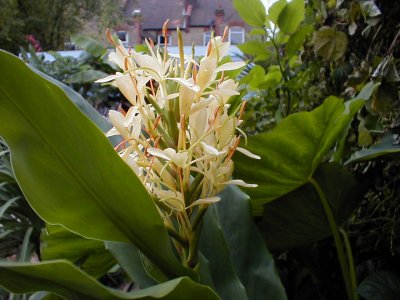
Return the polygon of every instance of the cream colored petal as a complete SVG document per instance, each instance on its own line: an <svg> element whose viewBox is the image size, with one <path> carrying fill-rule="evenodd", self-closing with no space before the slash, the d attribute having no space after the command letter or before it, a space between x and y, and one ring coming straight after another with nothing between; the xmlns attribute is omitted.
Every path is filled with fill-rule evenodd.
<svg viewBox="0 0 400 300"><path fill-rule="evenodd" d="M222 71L226 71L235 70L243 67L247 64L245 62L241 61L237 62L229 62L222 65L216 68L215 71L217 73Z"/></svg>
<svg viewBox="0 0 400 300"><path fill-rule="evenodd" d="M171 160L171 157L165 153L165 149L164 151L157 148L147 148L147 152L152 155L163 159L169 161Z"/></svg>
<svg viewBox="0 0 400 300"><path fill-rule="evenodd" d="M115 75L110 75L106 77L99 79L94 82L99 83L104 83L109 82L113 80L115 80L115 79L118 75L113 74Z"/></svg>
<svg viewBox="0 0 400 300"><path fill-rule="evenodd" d="M261 157L255 154L254 154L246 149L239 147L237 147L236 150L245 155L251 158L256 159L261 159Z"/></svg>
<svg viewBox="0 0 400 300"><path fill-rule="evenodd" d="M231 184L240 186L245 187L253 188L259 186L256 184L249 184L243 181L243 180L236 179L234 180L230 180L220 184L226 185Z"/></svg>
<svg viewBox="0 0 400 300"><path fill-rule="evenodd" d="M173 163L177 166L182 168L186 166L188 161L188 152L186 151L182 152L179 152L174 155L172 159Z"/></svg>
<svg viewBox="0 0 400 300"><path fill-rule="evenodd" d="M115 78L115 81L117 86L121 92L128 100L132 105L136 105L136 96L137 96L134 85L132 79L129 75L125 75L123 76L119 76Z"/></svg>
<svg viewBox="0 0 400 300"><path fill-rule="evenodd" d="M216 77L215 70L217 66L217 57L210 56L206 57L205 57L201 60L200 65L196 79L197 84L200 88L200 92L201 92L206 88L207 88L210 83L215 80Z"/></svg>
<svg viewBox="0 0 400 300"><path fill-rule="evenodd" d="M212 204L217 202L220 201L220 197L211 197L209 198L199 199L195 201L189 206L187 208L193 207L194 206L204 204Z"/></svg>

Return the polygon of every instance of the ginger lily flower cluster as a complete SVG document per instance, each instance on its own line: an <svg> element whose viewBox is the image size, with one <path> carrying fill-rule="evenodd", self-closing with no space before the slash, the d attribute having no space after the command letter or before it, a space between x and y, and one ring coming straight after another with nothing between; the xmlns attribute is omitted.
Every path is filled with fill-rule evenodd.
<svg viewBox="0 0 400 300"><path fill-rule="evenodd" d="M120 67L122 71L97 81L104 83L108 82L116 86L132 105L128 111L110 111L109 118L114 127L106 134L110 136L119 135L123 140L115 147L121 158L128 164L141 180L153 197L166 226L174 241L184 264L194 268L197 261L190 243L198 233L204 213L209 205L220 200L217 194L230 184L252 187L256 185L247 184L241 180L231 180L234 165L232 160L235 150L259 160L259 157L238 146L240 138L245 135L239 128L244 107L244 102L236 110L230 109L230 98L239 94L236 90L238 85L234 80L225 76L223 72L244 67L244 62L234 62L220 63L229 49L229 43L223 41L222 37L213 37L208 44L207 52L198 65L193 58L184 55L181 35L178 28L180 54L176 57L170 56L166 45L161 49L148 42L149 54L138 53L132 49L126 50L120 41L116 46L116 51L110 54L109 59Z"/></svg>

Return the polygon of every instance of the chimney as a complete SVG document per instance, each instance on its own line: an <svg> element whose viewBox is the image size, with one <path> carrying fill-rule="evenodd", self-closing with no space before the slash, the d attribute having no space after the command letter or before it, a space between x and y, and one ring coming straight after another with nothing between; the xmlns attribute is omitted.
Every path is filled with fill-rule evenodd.
<svg viewBox="0 0 400 300"><path fill-rule="evenodd" d="M142 14L140 9L134 9L132 13L133 27L134 27L133 36L133 41L135 45L143 43L142 42L142 25L141 27L142 19Z"/></svg>
<svg viewBox="0 0 400 300"><path fill-rule="evenodd" d="M215 28L215 34L216 36L220 36L223 34L224 26L224 18L225 14L224 10L220 4L217 9L215 11L215 22L214 20Z"/></svg>

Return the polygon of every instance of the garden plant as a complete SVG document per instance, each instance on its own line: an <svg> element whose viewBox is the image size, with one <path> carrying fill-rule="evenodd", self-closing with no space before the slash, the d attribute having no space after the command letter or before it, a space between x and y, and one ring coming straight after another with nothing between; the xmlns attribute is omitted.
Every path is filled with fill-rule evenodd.
<svg viewBox="0 0 400 300"><path fill-rule="evenodd" d="M10 292L35 299L311 299L299 288L289 289L290 262L306 262L307 254L300 259L298 253L308 245L318 248L317 242L328 238L333 255L336 295L328 295L316 287L307 295L324 299L394 299L398 296L395 273L387 272L374 273L360 284L347 224L353 212L371 191L371 174L376 171L376 160L398 153L400 147L393 143L393 135L387 134L374 140L366 115L372 115L371 103L386 82L367 75L340 95L336 91L343 80L327 81L319 96L301 98L314 86L317 67L332 71L344 60L348 42L347 37L339 28L325 24L329 14L335 14L344 1L278 1L267 12L259 0L233 2L241 17L253 27L252 40L240 46L251 63L233 62L225 57L230 45L224 36L213 36L201 60L184 54L182 37L178 28L179 56L169 56L167 44L158 46L146 40L147 54L126 48L108 32L108 39L116 49L107 56L116 72L97 80L105 88L116 87L127 100L126 109L110 110L107 120L71 88L31 67L12 54L0 51L0 135L5 141L0 150L0 157L5 158L0 175L0 224L1 239L17 235L22 247L10 247L6 255L9 259L0 261L0 285ZM380 12L373 1L352 1L364 12L357 15L348 14L350 29L356 31L361 15L373 32ZM394 76L395 65L389 56L383 68L390 68L381 76ZM286 255L287 269L281 267L282 255L273 257L270 252ZM307 60L307 52L312 47L311 54L322 59ZM258 108L259 119L255 120L248 114ZM322 6L326 11L320 22L316 22ZM315 274L313 266L309 265L309 274ZM22 230L13 232L16 223ZM37 237L41 229L40 246Z"/></svg>

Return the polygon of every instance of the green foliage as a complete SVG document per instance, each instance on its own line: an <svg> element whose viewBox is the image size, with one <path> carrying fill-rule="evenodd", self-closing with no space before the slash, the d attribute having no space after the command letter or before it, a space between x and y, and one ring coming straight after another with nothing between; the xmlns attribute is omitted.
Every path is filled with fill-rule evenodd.
<svg viewBox="0 0 400 300"><path fill-rule="evenodd" d="M18 264L14 262L0 262L0 284L14 293L29 293L47 291L51 294L34 294L37 298L61 296L72 299L185 299L189 298L218 299L227 299L238 296L230 280L234 277L243 299L262 299L267 292L276 299L286 299L285 292L275 269L273 260L252 222L249 198L237 189L230 188L221 195L221 208L210 209L206 218L211 220L203 224L206 232L201 241L200 263L195 271L187 269L178 262L170 246L170 241L152 200L138 178L118 156L103 134L81 111L105 130L109 127L102 117L94 112L80 96L67 87L53 80L46 80L44 75L33 71L17 58L1 51L0 58L2 67L13 70L6 79L2 77L0 99L3 108L1 135L6 139L12 153L14 171L32 207L48 224L42 236L42 262L35 264ZM110 273L110 269L120 269L126 281L137 283L143 290L125 293L106 287L94 279ZM207 234L216 238L214 243L210 243ZM22 134L24 138L23 147L18 142ZM26 158L27 153L34 154L35 159ZM216 247L224 251L215 251ZM262 283L259 287L254 282ZM233 222L240 219L241 223ZM222 254L225 260L220 260Z"/></svg>
<svg viewBox="0 0 400 300"><path fill-rule="evenodd" d="M248 149L261 157L259 164L260 168L254 169L248 158L242 155L236 157L235 176L249 182L258 183L258 189L249 189L248 192L252 199L254 209L259 212L261 206L298 188L308 182L320 163L326 159L327 152L331 150L364 102L363 100L355 100L344 103L340 99L332 97L325 100L323 104L312 112L304 112L292 115L282 120L276 128L270 132L257 135L249 138Z"/></svg>
<svg viewBox="0 0 400 300"><path fill-rule="evenodd" d="M400 280L399 276L394 273L388 272L377 272L370 275L365 279L361 283L357 291L364 299L369 300L395 300L400 299L400 288L399 284Z"/></svg>
<svg viewBox="0 0 400 300"><path fill-rule="evenodd" d="M318 31L314 32L313 41L312 41L314 45L314 49L317 54L323 58L328 61L337 61L342 58L345 53L347 49L348 40L346 34L340 31L336 31L336 30L332 28L327 26L322 26Z"/></svg>
<svg viewBox="0 0 400 300"><path fill-rule="evenodd" d="M133 242L147 255L160 263L159 267L173 274L185 273L179 266L171 250L167 234L150 196L139 180L124 162L117 155L101 131L80 112L56 86L50 84L39 76L33 73L17 58L3 52L1 54L2 66L14 71L8 76L2 78L0 85L8 89L2 91L1 97L4 102L1 119L2 123L0 134L5 138L13 154L13 167L19 182L24 188L24 193L38 214L50 224L61 224L73 231L90 238L124 242ZM23 159L26 149L19 149L17 142L22 134L26 142L30 144L29 153L35 153L36 159L27 161ZM20 73L26 73L25 88L14 89L14 86ZM21 111L21 98L30 103L30 109L25 102ZM133 217L139 223L128 225ZM117 208L109 199L120 202ZM62 140L63 144L50 142L50 140ZM54 204L49 205L43 198L45 197ZM33 175L36 179L34 184L30 179ZM158 249L164 249L161 257ZM36 92L31 92L33 86ZM68 122L72 118L75 122ZM46 103L43 99L48 99ZM95 165L96 169L91 168Z"/></svg>
<svg viewBox="0 0 400 300"><path fill-rule="evenodd" d="M259 27L263 27L266 21L266 14L264 6L260 0L250 0L246 1L234 0L233 3L234 8L238 11L242 19L250 25L252 26Z"/></svg>
<svg viewBox="0 0 400 300"><path fill-rule="evenodd" d="M121 18L121 12L118 5L115 1L107 0L98 1L90 0L79 1L77 0L56 0L52 1L38 0L1 0L2 14L0 18L0 24L2 29L0 33L0 48L17 53L20 46L26 46L25 35L33 35L38 42L43 50L57 50L64 49L64 43L68 42L68 37L82 29L84 21L95 20L98 25L99 32L105 31L105 28L113 26L117 20Z"/></svg>
<svg viewBox="0 0 400 300"><path fill-rule="evenodd" d="M285 7L281 10L277 19L277 24L282 32L289 34L295 33L300 24L304 19L305 15L305 7L304 0L292 0L284 6Z"/></svg>
<svg viewBox="0 0 400 300"><path fill-rule="evenodd" d="M100 78L103 78L109 74L115 72L115 67L105 61L105 56L107 49L96 41L86 36L76 35L72 37L76 44L86 51L78 58L64 57L55 52L49 52L55 57L55 61L45 61L43 57L37 54L30 48L28 53L23 49L21 49L23 59L36 69L69 86L79 93L94 107L103 114L107 112L109 108L116 108L120 103L122 96L110 86L102 86L94 81Z"/></svg>
<svg viewBox="0 0 400 300"><path fill-rule="evenodd" d="M1 285L17 293L28 293L45 290L67 299L96 299L100 300L107 299L113 300L120 299L168 299L172 300L185 299L189 297L193 299L219 299L217 295L209 288L195 283L187 278L178 278L147 289L127 293L105 287L93 278L87 275L68 261L58 260L34 264L10 262L0 261L0 271Z"/></svg>

